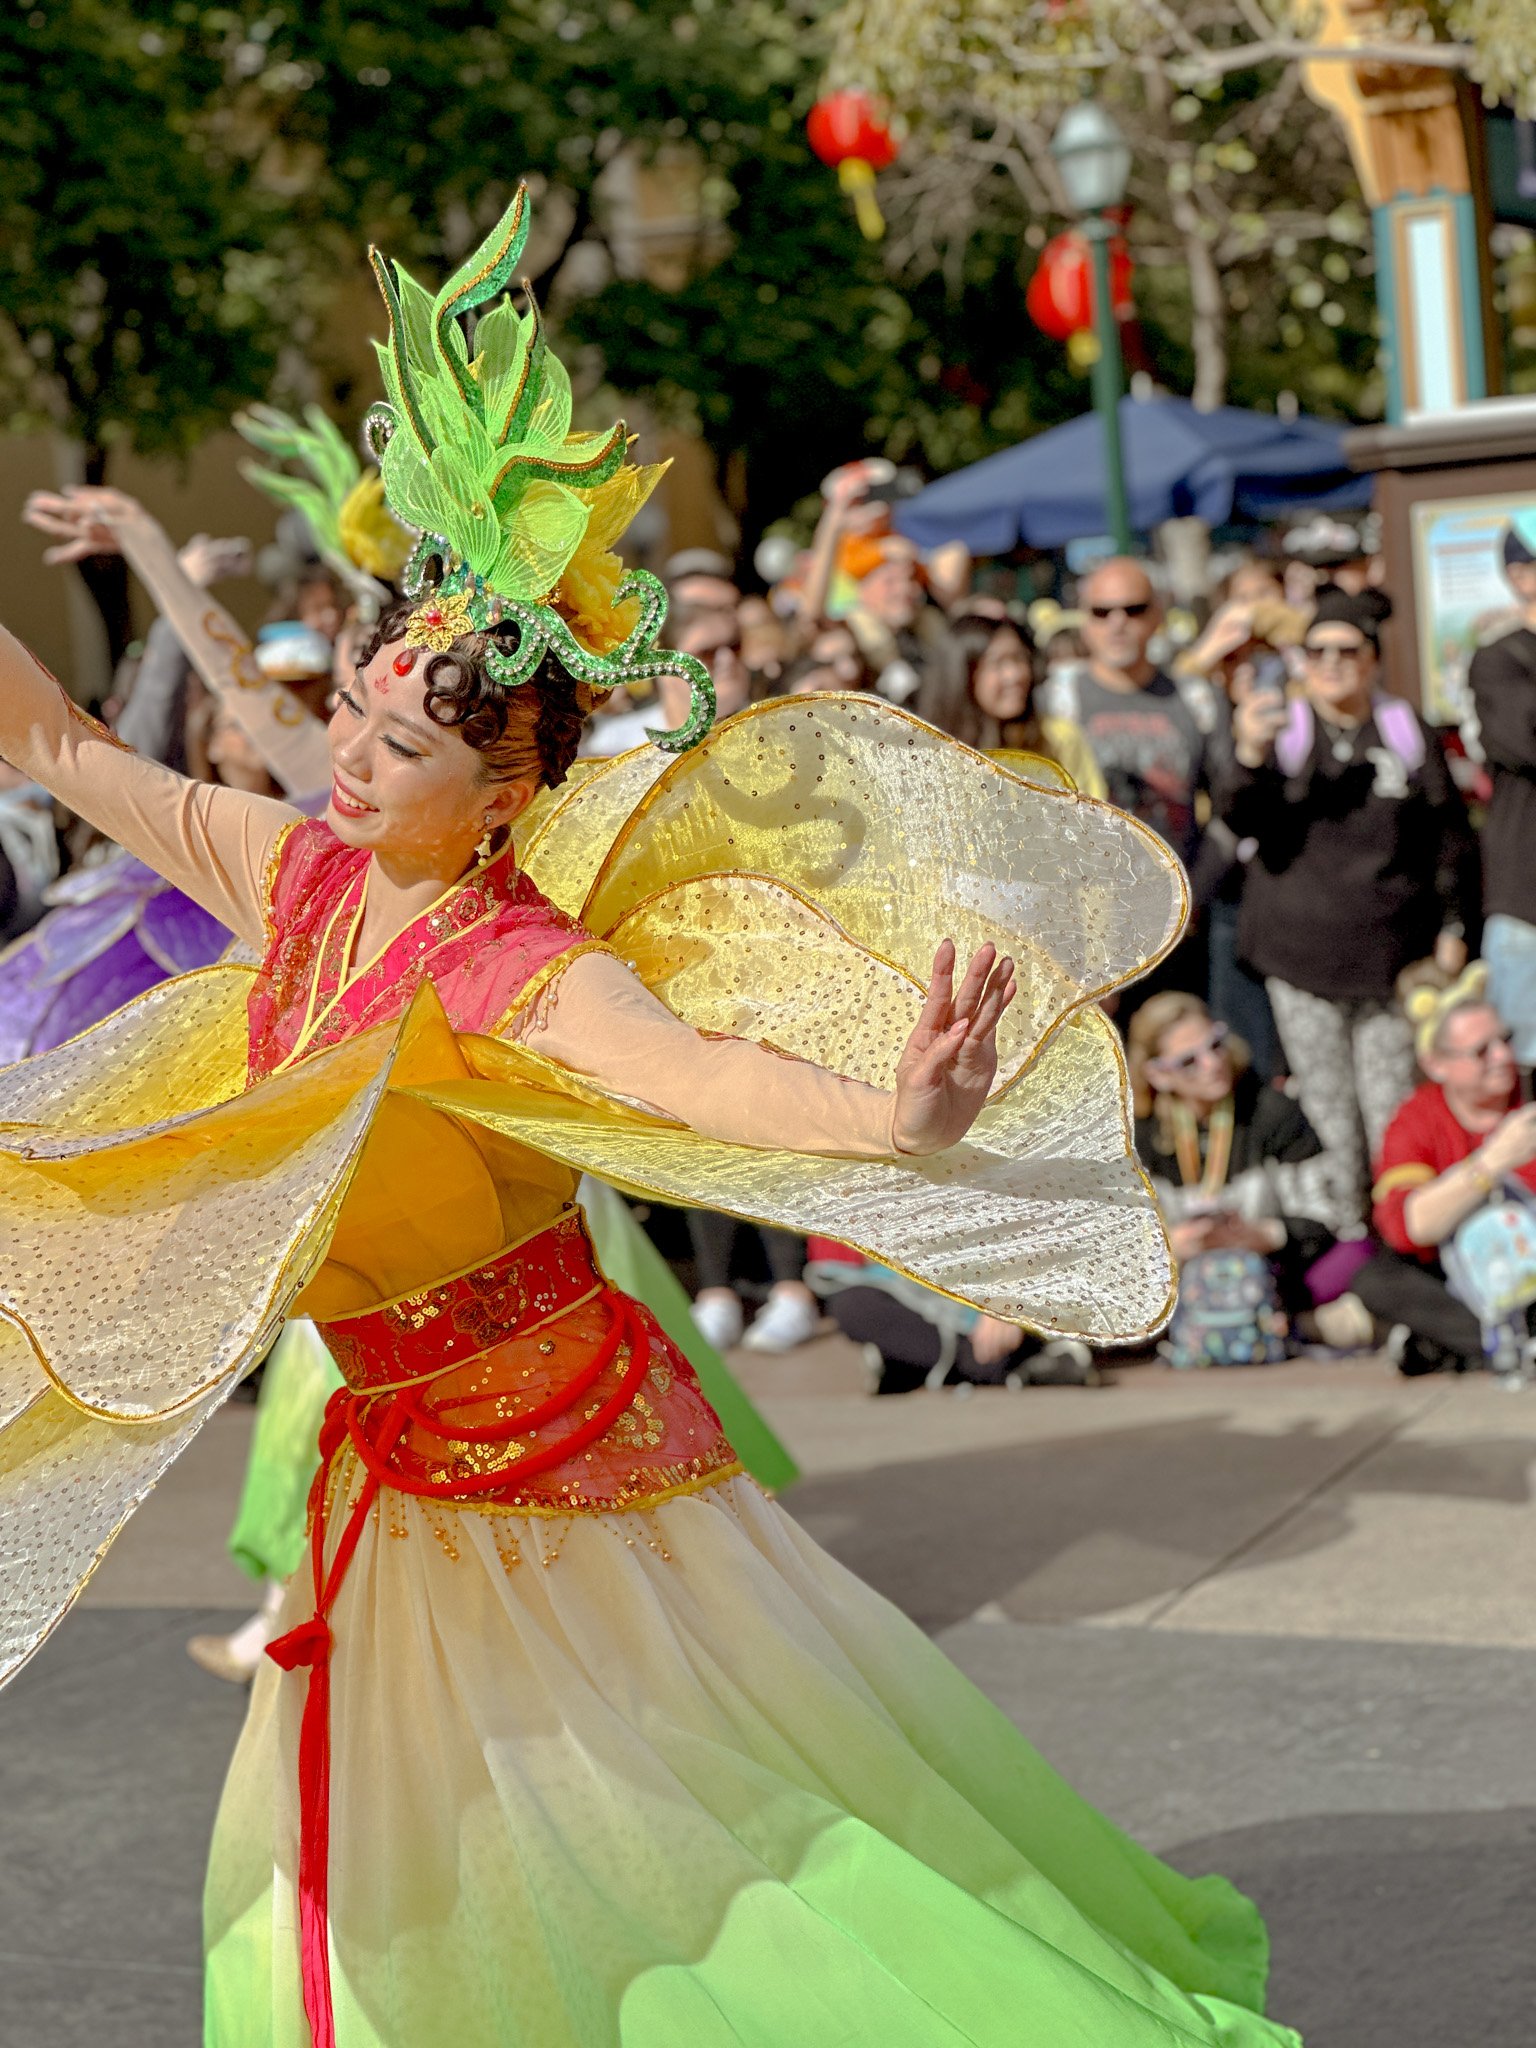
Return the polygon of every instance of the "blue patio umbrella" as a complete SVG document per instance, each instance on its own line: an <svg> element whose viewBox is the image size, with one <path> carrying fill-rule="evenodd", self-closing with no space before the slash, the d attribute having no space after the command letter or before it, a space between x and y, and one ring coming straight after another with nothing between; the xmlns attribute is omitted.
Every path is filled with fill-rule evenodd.
<svg viewBox="0 0 1536 2048"><path fill-rule="evenodd" d="M1172 517L1197 516L1215 527L1235 518L1262 521L1304 509L1340 510L1369 505L1372 481L1351 471L1342 450L1344 428L1304 416L1291 419L1230 406L1202 412L1185 399L1120 400L1120 418L1131 523L1143 532ZM976 556L1008 553L1019 544L1046 550L1107 531L1102 427L1091 412L940 479L895 509L895 526L922 547L962 540Z"/></svg>

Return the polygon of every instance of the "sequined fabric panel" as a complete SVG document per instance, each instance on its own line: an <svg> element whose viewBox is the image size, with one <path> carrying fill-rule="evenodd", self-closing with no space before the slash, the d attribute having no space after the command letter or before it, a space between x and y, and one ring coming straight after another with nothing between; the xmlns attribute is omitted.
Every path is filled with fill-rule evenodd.
<svg viewBox="0 0 1536 2048"><path fill-rule="evenodd" d="M1090 1008L1059 1029L1019 1085L984 1110L964 1142L932 1158L848 1160L743 1148L680 1132L616 1108L604 1120L561 1114L527 1079L554 1065L523 1049L477 1041L468 1048L476 1074L499 1085L425 1086L423 1098L489 1126L635 1194L709 1206L744 1217L836 1237L928 1284L1032 1329L1110 1342L1130 1340L1161 1328L1172 1306L1172 1267L1166 1236L1135 1154L1123 1056L1109 1020Z"/></svg>
<svg viewBox="0 0 1536 2048"><path fill-rule="evenodd" d="M925 985L937 941L951 936L963 953L989 940L1017 959L1019 995L999 1030L1000 1091L1022 1070L1069 1009L1143 971L1172 944L1184 924L1188 898L1181 867L1164 843L1136 820L1104 803L1031 783L892 707L854 696L776 701L733 717L665 772L622 827L581 911L589 930L604 937L657 890L712 874L763 873L790 887L829 914L857 942ZM581 807L594 783L575 793L569 809Z"/></svg>
<svg viewBox="0 0 1536 2048"><path fill-rule="evenodd" d="M100 1137L187 1115L239 1095L244 1084L247 997L253 981L249 968L215 965L157 985L75 1039L0 1071L0 1146L15 1150L31 1140L14 1126L34 1125Z"/></svg>
<svg viewBox="0 0 1536 2048"><path fill-rule="evenodd" d="M673 758L646 744L604 763L577 763L578 773L558 789L541 792L516 826L518 860L529 878L558 909L577 918L601 865L636 805L673 763Z"/></svg>
<svg viewBox="0 0 1536 2048"><path fill-rule="evenodd" d="M699 1030L751 1039L876 1086L891 1088L902 1051L920 1013L925 992L912 977L852 943L826 914L766 876L707 876L656 893L616 925L608 942L670 1010Z"/></svg>
<svg viewBox="0 0 1536 2048"><path fill-rule="evenodd" d="M323 1258L348 1179L402 1050L431 1030L431 1018L355 1041L193 1118L173 1118L119 1135L114 1141L8 1129L0 1162L0 1239L8 1252L0 1271L0 1311L25 1328L55 1381L77 1402L102 1414L141 1423L166 1417L251 1363L269 1341L297 1289Z"/></svg>
<svg viewBox="0 0 1536 2048"><path fill-rule="evenodd" d="M369 1397L359 1425L369 1442L384 1439L396 1394L406 1389L420 1417L386 1455L400 1487L449 1490L471 1481L472 1504L541 1513L606 1511L653 1498L735 1465L735 1456L690 1367L646 1310L638 1313L647 1362L639 1386L601 1436L563 1461L521 1480L518 1467L534 1452L546 1457L621 1394L635 1351L630 1338L614 1344L616 1305L596 1265L581 1213L573 1212L490 1262L372 1309L317 1326L351 1389ZM522 1414L536 1418L527 1432L515 1428ZM608 1361L596 1376L579 1385L604 1356Z"/></svg>
<svg viewBox="0 0 1536 2048"><path fill-rule="evenodd" d="M736 1467L737 1460L688 1363L646 1310L639 1312L649 1346L649 1366L633 1399L597 1443L520 1483L517 1466L527 1454L559 1443L590 1418L616 1390L631 1359L625 1342L575 1407L534 1431L488 1442L453 1436L452 1430L508 1424L569 1385L610 1332L611 1307L599 1298L570 1311L536 1335L512 1339L432 1382L422 1395L423 1408L448 1435L410 1428L389 1458L408 1491L413 1480L449 1490L463 1480L498 1476L503 1483L457 1504L487 1510L541 1514L610 1512L638 1506Z"/></svg>
<svg viewBox="0 0 1536 2048"><path fill-rule="evenodd" d="M64 1398L45 1378L20 1330L0 1323L0 1533L0 1686L7 1682L45 1640L89 1578L119 1528L198 1429L223 1393L167 1422L128 1428L86 1415Z"/></svg>
<svg viewBox="0 0 1536 2048"><path fill-rule="evenodd" d="M574 1211L526 1242L463 1274L443 1278L377 1308L321 1323L321 1335L349 1386L358 1391L399 1387L430 1377L553 1318L584 1300L603 1285L582 1220Z"/></svg>

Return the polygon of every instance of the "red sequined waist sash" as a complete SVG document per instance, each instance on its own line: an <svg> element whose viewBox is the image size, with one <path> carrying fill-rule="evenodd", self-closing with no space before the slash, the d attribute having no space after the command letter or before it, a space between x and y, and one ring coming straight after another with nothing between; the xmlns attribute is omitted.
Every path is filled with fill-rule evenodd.
<svg viewBox="0 0 1536 2048"><path fill-rule="evenodd" d="M381 1486L453 1502L513 1491L536 1475L577 1456L606 1433L633 1402L650 1364L650 1338L635 1302L602 1281L579 1212L571 1212L551 1227L472 1271L395 1302L317 1326L348 1380L327 1405L310 1505L310 1561L315 1603L311 1618L268 1646L267 1654L284 1670L309 1669L299 1742L300 1838L298 1879L303 1996L314 2048L335 2048L328 1924L330 1741L330 1671L334 1639L328 1618ZM472 1424L460 1418L463 1401L430 1402L427 1385L461 1365L539 1328L586 1302L602 1302L607 1330L549 1392L487 1422ZM344 1446L354 1451L366 1475L326 1566L328 1488L331 1463ZM419 1446L439 1440L458 1453L484 1451L489 1470L433 1467ZM569 1417L616 1365L613 1386L552 1441L525 1446L527 1434Z"/></svg>
<svg viewBox="0 0 1536 2048"><path fill-rule="evenodd" d="M389 1391L425 1381L465 1364L495 1346L532 1333L599 1293L604 1286L580 1210L572 1208L539 1233L499 1252L490 1261L389 1302L316 1325L352 1392L360 1393Z"/></svg>

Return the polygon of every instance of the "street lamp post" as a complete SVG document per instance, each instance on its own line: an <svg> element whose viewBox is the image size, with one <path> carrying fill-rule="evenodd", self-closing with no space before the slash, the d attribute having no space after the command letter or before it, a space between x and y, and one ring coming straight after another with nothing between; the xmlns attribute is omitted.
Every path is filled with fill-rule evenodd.
<svg viewBox="0 0 1536 2048"><path fill-rule="evenodd" d="M1095 101L1085 100L1068 109L1058 125L1051 147L1068 200L1079 215L1092 260L1094 328L1098 351L1092 369L1093 402L1103 429L1108 525L1118 553L1129 553L1133 545L1126 489L1118 407L1123 388L1123 363L1111 284L1110 243L1114 230L1106 214L1122 202L1131 169L1131 151L1112 116Z"/></svg>

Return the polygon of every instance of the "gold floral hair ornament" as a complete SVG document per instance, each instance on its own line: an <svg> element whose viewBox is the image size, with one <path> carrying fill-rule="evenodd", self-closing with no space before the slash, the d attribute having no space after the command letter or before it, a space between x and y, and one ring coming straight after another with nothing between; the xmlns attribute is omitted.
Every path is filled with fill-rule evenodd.
<svg viewBox="0 0 1536 2048"><path fill-rule="evenodd" d="M714 720L714 692L707 668L694 657L655 648L668 603L660 581L643 570L626 570L613 548L664 470L628 465L624 423L598 433L572 432L572 390L567 372L548 346L536 305L519 315L505 292L528 237L527 187L521 188L487 239L432 297L400 265L369 253L389 313L390 339L376 346L388 400L372 408L364 425L391 512L421 535L404 574L404 591L419 607L406 632L413 644L445 648L464 631L509 627L483 657L489 679L505 690L530 683L547 654L595 692L678 674L690 683L690 713L677 730L647 735L667 751L682 751L700 741ZM472 346L459 321L477 312Z"/></svg>
<svg viewBox="0 0 1536 2048"><path fill-rule="evenodd" d="M1487 1000L1488 968L1484 962L1476 960L1468 964L1460 976L1443 990L1423 986L1413 989L1404 1000L1404 1012L1414 1029L1415 1051L1420 1060L1432 1052L1443 1025L1456 1009L1480 1005Z"/></svg>
<svg viewBox="0 0 1536 2048"><path fill-rule="evenodd" d="M322 559L348 584L365 618L373 619L390 599L390 585L398 581L418 540L417 529L400 524L387 505L379 472L365 468L353 448L319 406L308 406L302 422L275 406L255 405L235 415L233 424L246 440L275 462L298 463L308 474L298 475L251 461L241 463L241 473L259 490L303 515Z"/></svg>

